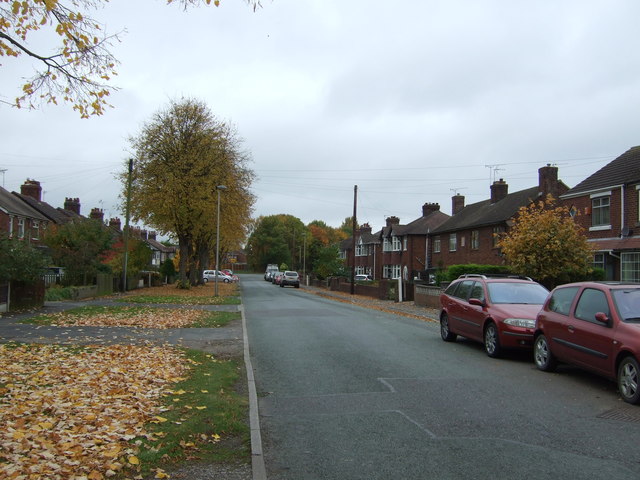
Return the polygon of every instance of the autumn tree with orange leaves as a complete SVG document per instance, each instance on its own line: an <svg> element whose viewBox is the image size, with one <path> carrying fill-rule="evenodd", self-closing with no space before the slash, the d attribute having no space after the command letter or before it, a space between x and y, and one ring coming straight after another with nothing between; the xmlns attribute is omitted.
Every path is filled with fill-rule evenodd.
<svg viewBox="0 0 640 480"><path fill-rule="evenodd" d="M591 267L592 251L583 232L583 228L576 223L570 215L567 207L555 205L554 199L550 196L545 199L520 208L510 230L500 238L498 245L515 273L525 275L533 278L549 287L568 281L572 276L589 274Z"/></svg>
<svg viewBox="0 0 640 480"><path fill-rule="evenodd" d="M38 67L34 75L23 83L17 96L10 101L0 97L0 102L16 107L36 108L36 104L65 102L72 105L82 118L103 114L108 104L107 98L116 88L111 82L116 73L117 60L111 53L113 44L120 41L119 33L109 34L99 20L93 18L93 12L103 7L109 0L0 0L0 56L15 60L22 58L35 62ZM167 0L167 3L177 3L185 10L190 6L220 4L220 0ZM35 41L41 33L51 33L56 42L49 44ZM259 4L259 0L244 0L255 9ZM7 64L5 59L0 65Z"/></svg>

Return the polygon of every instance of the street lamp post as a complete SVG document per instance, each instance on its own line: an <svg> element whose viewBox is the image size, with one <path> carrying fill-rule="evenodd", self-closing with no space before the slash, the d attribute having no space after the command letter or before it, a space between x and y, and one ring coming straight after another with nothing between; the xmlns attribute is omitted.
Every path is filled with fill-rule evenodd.
<svg viewBox="0 0 640 480"><path fill-rule="evenodd" d="M219 265L219 241L220 233L219 235L220 225L220 192L226 189L226 186L222 185L216 186L217 196L217 219L216 234L216 252L215 275L215 292L214 294L217 298L218 294L218 287Z"/></svg>

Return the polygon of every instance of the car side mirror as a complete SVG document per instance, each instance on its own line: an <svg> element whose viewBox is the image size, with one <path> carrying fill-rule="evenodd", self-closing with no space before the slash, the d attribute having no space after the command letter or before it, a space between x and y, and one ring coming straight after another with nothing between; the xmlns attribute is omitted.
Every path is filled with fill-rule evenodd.
<svg viewBox="0 0 640 480"><path fill-rule="evenodd" d="M469 304L477 306L484 307L485 306L484 302L476 298L471 298L468 300Z"/></svg>
<svg viewBox="0 0 640 480"><path fill-rule="evenodd" d="M600 323L607 325L608 325L609 321L609 319L607 315L605 313L601 312L597 312L595 315L595 319Z"/></svg>

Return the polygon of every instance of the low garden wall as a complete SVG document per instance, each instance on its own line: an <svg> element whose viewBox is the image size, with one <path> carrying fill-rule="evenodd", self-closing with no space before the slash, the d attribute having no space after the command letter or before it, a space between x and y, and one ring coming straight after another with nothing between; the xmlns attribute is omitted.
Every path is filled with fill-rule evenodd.
<svg viewBox="0 0 640 480"><path fill-rule="evenodd" d="M436 308L436 309L440 307L439 298L442 291L441 287L431 285L423 284L415 284L414 289L414 302L416 306L421 306L431 308Z"/></svg>

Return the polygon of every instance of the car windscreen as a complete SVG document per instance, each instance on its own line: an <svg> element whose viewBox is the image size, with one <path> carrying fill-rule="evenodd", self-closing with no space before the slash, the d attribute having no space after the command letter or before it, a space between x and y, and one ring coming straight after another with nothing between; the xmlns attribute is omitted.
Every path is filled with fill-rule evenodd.
<svg viewBox="0 0 640 480"><path fill-rule="evenodd" d="M549 292L546 288L536 283L502 282L487 282L487 288L491 302L495 304L537 304L542 305L546 299Z"/></svg>
<svg viewBox="0 0 640 480"><path fill-rule="evenodd" d="M640 322L640 288L630 288L628 289L613 289L612 294L616 308L623 321L634 322Z"/></svg>

